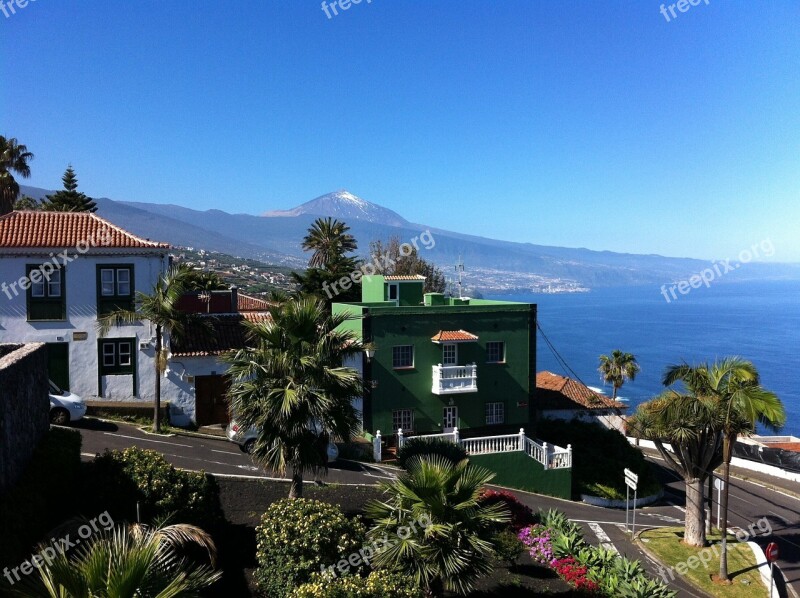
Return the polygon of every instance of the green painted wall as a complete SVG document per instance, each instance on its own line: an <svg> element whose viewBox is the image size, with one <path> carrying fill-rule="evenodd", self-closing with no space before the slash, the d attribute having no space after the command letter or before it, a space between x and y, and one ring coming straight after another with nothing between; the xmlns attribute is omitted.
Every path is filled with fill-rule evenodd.
<svg viewBox="0 0 800 598"><path fill-rule="evenodd" d="M493 303L480 305L403 308L369 308L369 328L376 353L371 363L370 372L375 385L372 391L372 427L383 431L384 435L392 432L392 410L411 408L414 412L414 433L442 432L443 407L453 404L459 408L459 428L485 427L485 403L490 402L503 402L505 406L505 424L525 426L530 422L530 400L533 392L531 371L535 364L535 306L518 303ZM429 339L440 330L455 330L464 329L479 336L478 342L458 344L458 365L476 363L478 392L442 395L432 393L432 366L442 362L442 347ZM392 366L392 346L414 345L414 368L395 371ZM487 341L504 341L506 345L506 363L486 363L486 345Z"/></svg>
<svg viewBox="0 0 800 598"><path fill-rule="evenodd" d="M409 282L399 282L399 306L420 306L423 302L424 281L411 281ZM386 296L388 301L388 285L392 283L387 283Z"/></svg>
<svg viewBox="0 0 800 598"><path fill-rule="evenodd" d="M498 485L571 500L572 469L565 469L545 470L541 464L528 456L522 451L513 452L484 455L473 455L469 457L471 463L487 468L497 474L491 483Z"/></svg>
<svg viewBox="0 0 800 598"><path fill-rule="evenodd" d="M384 288L385 278L381 275L362 276L362 302L381 302L385 301Z"/></svg>

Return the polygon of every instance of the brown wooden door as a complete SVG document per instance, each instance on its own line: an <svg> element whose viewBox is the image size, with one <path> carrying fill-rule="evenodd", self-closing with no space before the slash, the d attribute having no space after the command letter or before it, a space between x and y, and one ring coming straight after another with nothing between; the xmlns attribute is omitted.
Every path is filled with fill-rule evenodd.
<svg viewBox="0 0 800 598"><path fill-rule="evenodd" d="M227 391L229 387L228 379L223 376L216 375L214 376L199 376L195 378L196 413L195 417L197 425L227 424L229 420L228 411Z"/></svg>

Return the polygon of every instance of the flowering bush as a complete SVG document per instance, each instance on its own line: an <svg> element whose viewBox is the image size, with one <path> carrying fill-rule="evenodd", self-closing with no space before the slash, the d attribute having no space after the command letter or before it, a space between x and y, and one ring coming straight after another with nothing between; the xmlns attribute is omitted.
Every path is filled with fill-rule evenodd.
<svg viewBox="0 0 800 598"><path fill-rule="evenodd" d="M297 587L309 581L312 573L321 571L323 567L334 565L362 548L365 537L365 527L358 518L350 520L335 506L320 501L297 498L280 500L272 504L262 516L261 523L256 529L258 567L255 578L263 593L271 598L281 598L294 595ZM351 568L350 572L357 572L358 568Z"/></svg>
<svg viewBox="0 0 800 598"><path fill-rule="evenodd" d="M553 532L548 528L539 524L521 529L518 536L529 551L530 555L534 561L544 565L552 566L557 562L553 552L552 543L552 538Z"/></svg>
<svg viewBox="0 0 800 598"><path fill-rule="evenodd" d="M559 559L554 562L553 567L560 577L575 588L588 593L595 593L599 591L599 585L587 578L588 570L586 566L580 565L572 556L567 558Z"/></svg>
<svg viewBox="0 0 800 598"><path fill-rule="evenodd" d="M423 592L416 587L410 577L395 573L390 573L384 570L375 570L366 577L350 576L332 579L318 573L314 574L310 582L301 586L292 594L293 598L382 598L386 597L399 598L423 598Z"/></svg>
<svg viewBox="0 0 800 598"><path fill-rule="evenodd" d="M499 491L490 489L484 489L479 496L478 502L482 505L505 504L511 514L511 519L509 524L512 530L516 532L527 526L536 523L537 519L531 509L520 502L514 494L508 491L504 490Z"/></svg>

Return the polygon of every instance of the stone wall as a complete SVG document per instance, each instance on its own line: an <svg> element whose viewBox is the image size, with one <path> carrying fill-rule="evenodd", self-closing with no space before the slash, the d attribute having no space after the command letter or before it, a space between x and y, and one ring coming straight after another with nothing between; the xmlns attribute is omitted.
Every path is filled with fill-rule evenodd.
<svg viewBox="0 0 800 598"><path fill-rule="evenodd" d="M24 344L0 344L0 495L16 482L29 462L36 446L49 429L49 408L47 368L47 349L45 343L28 343Z"/></svg>

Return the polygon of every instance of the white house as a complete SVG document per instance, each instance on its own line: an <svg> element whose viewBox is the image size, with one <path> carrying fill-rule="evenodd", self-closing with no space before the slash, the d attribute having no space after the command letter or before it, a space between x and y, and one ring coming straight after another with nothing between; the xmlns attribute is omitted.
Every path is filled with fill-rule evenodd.
<svg viewBox="0 0 800 598"><path fill-rule="evenodd" d="M97 329L98 315L120 307L132 307L136 291L149 291L169 264L169 245L140 238L91 213L31 212L10 212L0 218L0 342L46 342L49 350L49 376L58 385L86 398L98 397L109 400L154 400L154 326L146 321L130 326L114 327L101 336Z"/></svg>

